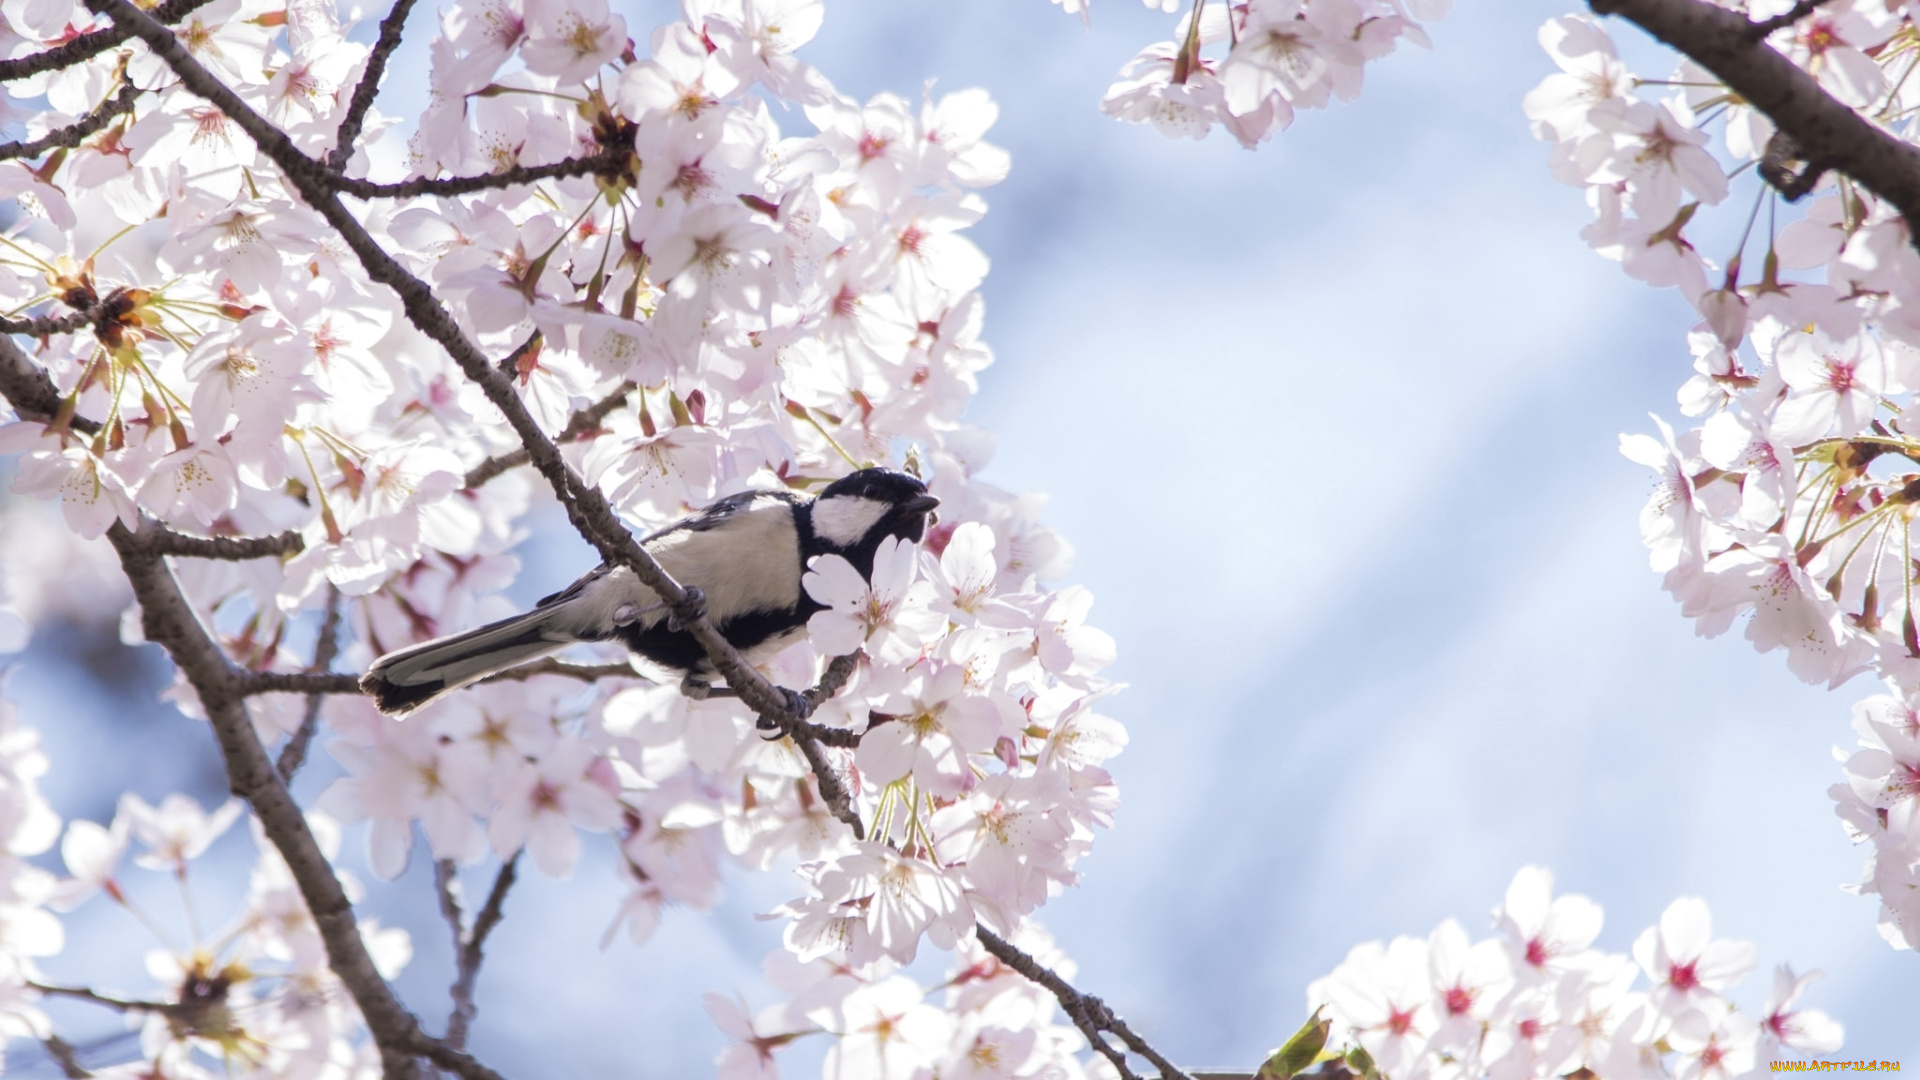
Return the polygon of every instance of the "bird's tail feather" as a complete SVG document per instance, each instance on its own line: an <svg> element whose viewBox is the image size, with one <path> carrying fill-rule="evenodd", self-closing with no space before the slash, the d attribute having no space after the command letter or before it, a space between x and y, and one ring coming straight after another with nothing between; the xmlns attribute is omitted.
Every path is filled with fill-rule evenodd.
<svg viewBox="0 0 1920 1080"><path fill-rule="evenodd" d="M520 664L559 651L578 641L556 625L554 608L544 608L386 654L377 660L361 681L362 690L372 696L381 712L402 717L445 693Z"/></svg>

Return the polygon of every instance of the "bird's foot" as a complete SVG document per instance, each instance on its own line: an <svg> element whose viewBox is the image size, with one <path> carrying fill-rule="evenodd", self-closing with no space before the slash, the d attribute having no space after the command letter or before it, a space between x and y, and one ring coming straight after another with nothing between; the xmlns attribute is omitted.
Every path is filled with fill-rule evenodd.
<svg viewBox="0 0 1920 1080"><path fill-rule="evenodd" d="M669 630L676 632L684 631L688 625L702 618L707 614L706 599L703 592L696 587L689 586L684 588L684 597L681 602L672 606L667 621Z"/></svg>
<svg viewBox="0 0 1920 1080"><path fill-rule="evenodd" d="M792 721L805 722L812 714L816 707L803 693L784 687L778 687L786 700L787 712ZM787 724L778 719L762 715L756 719L756 729L763 733L762 738L768 741L778 740L787 734Z"/></svg>
<svg viewBox="0 0 1920 1080"><path fill-rule="evenodd" d="M737 693L729 687L713 687L707 676L690 674L682 678L680 690L683 696L696 701L738 697Z"/></svg>
<svg viewBox="0 0 1920 1080"><path fill-rule="evenodd" d="M810 718L817 706L802 692L782 687L783 692L787 700L789 712L796 721L805 721Z"/></svg>

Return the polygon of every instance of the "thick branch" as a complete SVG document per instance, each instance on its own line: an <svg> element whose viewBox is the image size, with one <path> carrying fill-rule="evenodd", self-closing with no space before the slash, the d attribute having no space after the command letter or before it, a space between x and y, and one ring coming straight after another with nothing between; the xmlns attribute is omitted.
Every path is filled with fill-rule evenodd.
<svg viewBox="0 0 1920 1080"><path fill-rule="evenodd" d="M337 173L344 170L353 153L367 114L378 92L387 62L400 45L406 21L416 0L395 0L394 6L381 24L379 37L368 58L361 77L351 97L348 108L337 130L334 148L328 156L327 166Z"/></svg>
<svg viewBox="0 0 1920 1080"><path fill-rule="evenodd" d="M1699 0L1588 0L1594 13L1621 15L1706 68L1790 136L1810 162L1845 173L1896 208L1908 222L1910 236L1920 241L1920 149L1899 139L1824 91L1811 74L1791 62L1754 35L1756 25L1740 14Z"/></svg>
<svg viewBox="0 0 1920 1080"><path fill-rule="evenodd" d="M605 418L622 405L636 388L636 383L624 380L615 390L599 401L577 411L571 416L567 425L554 441L559 444L567 444L578 440L599 429ZM530 459L530 453L524 447L483 460L466 474L463 487L468 490L475 489L507 471L527 463Z"/></svg>
<svg viewBox="0 0 1920 1080"><path fill-rule="evenodd" d="M0 395L6 398L21 417L47 422L56 421L61 411L61 397L47 372L34 363L9 336L0 333ZM70 427L90 435L100 430L100 424L82 417L69 417Z"/></svg>
<svg viewBox="0 0 1920 1080"><path fill-rule="evenodd" d="M55 147L72 148L103 128L115 118L132 110L135 99L143 92L129 81L121 86L119 93L71 125L55 129L34 140L0 144L0 160L23 158L32 159Z"/></svg>
<svg viewBox="0 0 1920 1080"><path fill-rule="evenodd" d="M0 82L8 82L43 72L74 66L122 43L132 36L127 29L117 26L84 34L52 49L13 60L0 60ZM169 0L154 9L151 17L162 24L171 25L213 0Z"/></svg>
<svg viewBox="0 0 1920 1080"><path fill-rule="evenodd" d="M306 758L310 744L317 731L324 697L321 692L309 692L306 698L302 722L282 749L276 761L276 770L284 783L290 784ZM342 615L342 597L337 587L329 584L327 611L317 640L314 659L307 674L325 674L338 654L339 629Z"/></svg>
<svg viewBox="0 0 1920 1080"><path fill-rule="evenodd" d="M1125 1054L1108 1043L1101 1033L1110 1032L1118 1036L1130 1050L1152 1062L1160 1072L1161 1080L1190 1080L1186 1075L1138 1036L1098 998L1082 994L1053 971L982 925L976 924L976 935L983 947L998 960L1053 994L1067 1014L1098 1051L1113 1064L1124 1080L1139 1080L1126 1063Z"/></svg>

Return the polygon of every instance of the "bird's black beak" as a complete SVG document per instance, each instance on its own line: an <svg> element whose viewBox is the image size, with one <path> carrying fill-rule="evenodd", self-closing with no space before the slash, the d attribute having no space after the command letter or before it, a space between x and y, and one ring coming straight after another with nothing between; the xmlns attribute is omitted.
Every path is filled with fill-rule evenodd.
<svg viewBox="0 0 1920 1080"><path fill-rule="evenodd" d="M918 515L928 513L935 509L941 502L938 498L930 494L920 494L900 504L900 513L904 516Z"/></svg>

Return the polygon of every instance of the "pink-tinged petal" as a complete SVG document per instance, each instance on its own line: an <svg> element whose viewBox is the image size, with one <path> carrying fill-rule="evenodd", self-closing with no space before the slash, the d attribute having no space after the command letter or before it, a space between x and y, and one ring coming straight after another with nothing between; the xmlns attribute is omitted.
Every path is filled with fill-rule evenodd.
<svg viewBox="0 0 1920 1080"><path fill-rule="evenodd" d="M837 609L815 613L808 622L808 636L821 655L830 656L844 655L858 650L867 640L867 626L859 619Z"/></svg>
<svg viewBox="0 0 1920 1080"><path fill-rule="evenodd" d="M1757 947L1746 942L1719 941L1711 943L1702 952L1696 968L1701 983L1713 989L1722 989L1737 983L1751 973L1757 962Z"/></svg>
<svg viewBox="0 0 1920 1080"><path fill-rule="evenodd" d="M549 877L565 877L570 875L577 862L580 848L579 834L561 814L544 813L534 816L527 847L538 868Z"/></svg>
<svg viewBox="0 0 1920 1080"><path fill-rule="evenodd" d="M370 865L376 875L383 880L394 880L405 870L410 852L412 839L410 822L376 817L371 823L368 838Z"/></svg>
<svg viewBox="0 0 1920 1080"><path fill-rule="evenodd" d="M813 559L801 583L809 595L818 602L833 607L864 602L869 594L868 583L847 560L837 555L823 555Z"/></svg>
<svg viewBox="0 0 1920 1080"><path fill-rule="evenodd" d="M1711 916L1707 904L1699 898L1684 897L1674 901L1662 914L1659 925L1661 939L1668 956L1677 963L1685 963L1699 958L1711 940Z"/></svg>
<svg viewBox="0 0 1920 1080"><path fill-rule="evenodd" d="M861 739L855 755L856 763L867 781L882 785L902 778L910 772L920 751L921 740L909 722L896 721L884 724L866 733Z"/></svg>
<svg viewBox="0 0 1920 1080"><path fill-rule="evenodd" d="M1825 436L1834 426L1840 411L1838 396L1829 391L1815 390L1797 393L1779 405L1773 417L1772 432L1775 438L1784 445L1800 446Z"/></svg>

